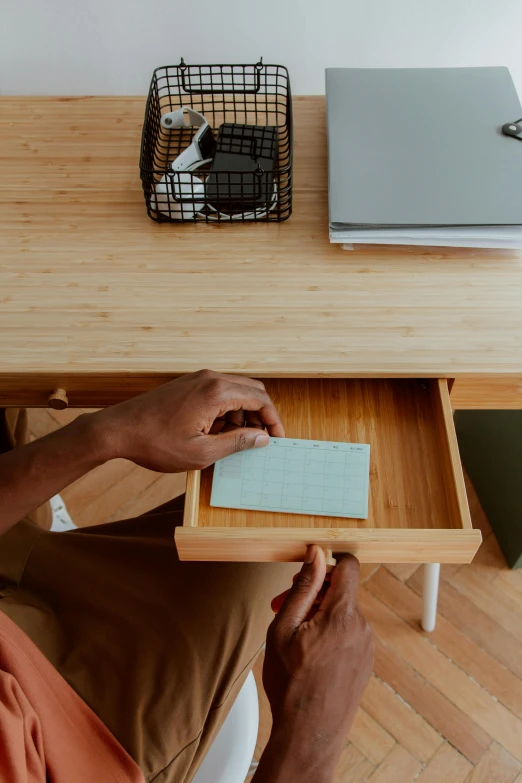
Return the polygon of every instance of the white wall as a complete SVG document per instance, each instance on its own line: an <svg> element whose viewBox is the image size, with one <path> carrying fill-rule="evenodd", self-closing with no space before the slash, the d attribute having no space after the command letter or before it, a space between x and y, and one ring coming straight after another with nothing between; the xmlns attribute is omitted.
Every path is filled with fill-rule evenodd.
<svg viewBox="0 0 522 783"><path fill-rule="evenodd" d="M154 67L178 62L182 54L188 63L255 62L261 54L267 63L282 63L289 68L294 95L323 93L325 66L425 66L508 65L522 98L522 0L257 0L66 0L0 0L0 94L145 94Z"/></svg>

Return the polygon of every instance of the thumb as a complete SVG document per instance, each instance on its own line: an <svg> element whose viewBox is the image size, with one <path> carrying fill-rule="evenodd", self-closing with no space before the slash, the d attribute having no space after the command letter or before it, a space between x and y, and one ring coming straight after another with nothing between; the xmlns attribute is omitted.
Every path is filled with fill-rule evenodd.
<svg viewBox="0 0 522 783"><path fill-rule="evenodd" d="M234 453L260 447L266 447L269 443L270 437L265 431L251 427L233 429L229 431L207 436L210 439L213 461L219 460Z"/></svg>
<svg viewBox="0 0 522 783"><path fill-rule="evenodd" d="M322 587L326 576L326 567L324 551L320 547L313 545L308 548L305 561L274 622L279 626L279 630L285 635L292 635L305 620L312 609Z"/></svg>

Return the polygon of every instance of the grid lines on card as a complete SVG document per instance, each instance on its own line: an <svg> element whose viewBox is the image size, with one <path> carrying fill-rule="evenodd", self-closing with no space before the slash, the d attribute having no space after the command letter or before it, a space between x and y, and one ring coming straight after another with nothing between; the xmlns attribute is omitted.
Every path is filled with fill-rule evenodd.
<svg viewBox="0 0 522 783"><path fill-rule="evenodd" d="M332 516L367 518L368 509L369 446L365 444L355 444L293 439L271 438L269 447L239 453L218 462L214 472L211 505L215 506Z"/></svg>

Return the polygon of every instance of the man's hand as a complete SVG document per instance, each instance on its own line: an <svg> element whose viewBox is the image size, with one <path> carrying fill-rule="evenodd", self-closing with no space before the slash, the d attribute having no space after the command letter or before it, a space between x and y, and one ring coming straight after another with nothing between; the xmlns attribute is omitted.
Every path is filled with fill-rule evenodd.
<svg viewBox="0 0 522 783"><path fill-rule="evenodd" d="M255 783L291 783L298 780L302 783L330 783L347 735L373 667L373 645L371 629L356 604L359 573L359 563L351 554L341 558L332 573L329 589L325 581L326 571L324 551L315 546L308 549L306 561L268 631L263 679L273 716L272 734L254 779Z"/></svg>
<svg viewBox="0 0 522 783"><path fill-rule="evenodd" d="M202 468L236 451L268 444L269 435L284 437L284 430L277 412L261 382L237 376L227 376L205 370L178 379L120 404L95 413L82 415L70 424L41 439L0 456L0 535L71 483L92 469L115 457L124 457L152 470L164 472L179 472L193 468Z"/></svg>
<svg viewBox="0 0 522 783"><path fill-rule="evenodd" d="M190 469L201 469L234 452L268 445L269 436L284 437L284 430L278 413L260 381L203 370L185 376L96 414L102 420L107 439L108 452L113 456L123 457L152 470L164 472L180 472Z"/></svg>

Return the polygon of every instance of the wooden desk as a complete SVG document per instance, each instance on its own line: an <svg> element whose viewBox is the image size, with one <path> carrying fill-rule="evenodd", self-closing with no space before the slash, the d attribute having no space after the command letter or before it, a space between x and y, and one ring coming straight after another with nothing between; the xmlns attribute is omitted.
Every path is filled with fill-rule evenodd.
<svg viewBox="0 0 522 783"><path fill-rule="evenodd" d="M204 367L261 377L286 378L453 378L451 405L446 384L437 380L424 385L431 397L429 405L413 382L373 383L355 423L346 405L324 432L345 438L354 426L379 445L392 432L395 444L417 444L401 461L386 452L371 472L372 492L385 503L386 513L356 530L330 527L280 528L196 529L194 517L183 530L182 557L236 559L301 559L307 542L334 543L337 551L355 551L362 559L389 562L414 560L427 563L424 628L434 628L438 566L434 560L469 562L481 537L472 530L450 407L522 407L522 256L498 251L368 247L348 252L328 242L327 177L324 100L316 96L294 100L295 133L294 212L288 223L264 225L158 225L147 217L137 169L145 98L79 98L0 98L0 217L3 235L0 262L0 405L44 405L55 387L66 389L71 406L102 406L141 392L176 375ZM364 386L348 385L340 391L327 382L320 399L329 399L328 411L349 393L356 399ZM310 392L307 427L317 413L315 392ZM286 388L283 405L301 397L302 389ZM438 486L440 513L427 500ZM189 508L198 502L197 492L191 492Z"/></svg>
<svg viewBox="0 0 522 783"><path fill-rule="evenodd" d="M295 98L294 213L288 222L277 225L158 225L147 217L139 179L138 158L145 99L141 98L0 98L0 209L2 232L0 267L0 405L43 405L54 387L66 387L71 405L101 405L116 401L179 374L205 366L257 376L290 377L456 377L452 401L460 407L522 407L522 257L514 252L372 247L346 252L328 242L326 155L324 100L318 97Z"/></svg>

